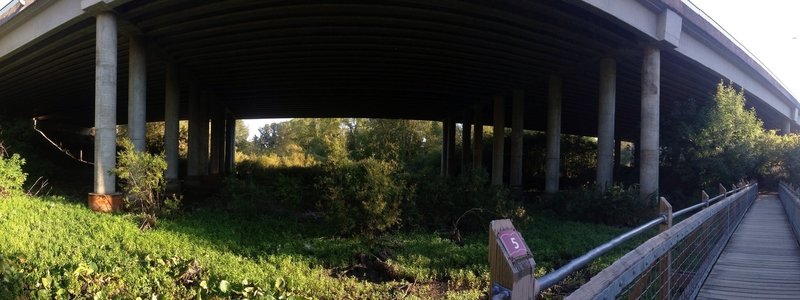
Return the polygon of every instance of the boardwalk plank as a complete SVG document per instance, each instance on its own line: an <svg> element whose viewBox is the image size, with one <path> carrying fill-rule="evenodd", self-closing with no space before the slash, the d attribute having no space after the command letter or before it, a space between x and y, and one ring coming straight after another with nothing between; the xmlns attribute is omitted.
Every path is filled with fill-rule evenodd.
<svg viewBox="0 0 800 300"><path fill-rule="evenodd" d="M800 299L800 246L794 236L780 201L775 195L762 195L757 199L744 218L716 263L698 294L698 299Z"/></svg>

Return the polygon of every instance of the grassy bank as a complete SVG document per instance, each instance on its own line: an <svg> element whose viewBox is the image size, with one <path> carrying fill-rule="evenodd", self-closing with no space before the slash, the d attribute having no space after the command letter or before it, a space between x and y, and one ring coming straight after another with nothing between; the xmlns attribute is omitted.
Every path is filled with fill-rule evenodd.
<svg viewBox="0 0 800 300"><path fill-rule="evenodd" d="M12 197L0 201L0 299L93 297L98 298L191 298L275 298L364 299L423 298L475 299L482 297L489 283L485 234L467 235L461 245L432 233L394 232L373 240L360 237L337 237L317 220L291 218L277 219L265 216L243 216L218 211L198 210L160 221L156 230L141 232L132 216L98 214L88 211L84 204L57 197L44 198ZM522 231L536 258L538 276L620 233L622 229L600 225L563 221L550 214L538 213ZM565 281L563 289L568 289L588 277L590 272L582 272ZM599 270L623 252L618 252L591 265L590 270ZM548 297L559 297L557 289L547 292Z"/></svg>

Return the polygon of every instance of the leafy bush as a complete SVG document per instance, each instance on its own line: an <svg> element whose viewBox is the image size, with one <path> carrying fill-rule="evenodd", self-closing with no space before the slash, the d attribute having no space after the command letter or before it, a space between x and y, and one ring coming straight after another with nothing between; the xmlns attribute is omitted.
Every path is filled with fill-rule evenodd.
<svg viewBox="0 0 800 300"><path fill-rule="evenodd" d="M326 213L326 217L344 233L353 234L357 233L374 234L380 233L400 223L401 207L408 195L404 181L397 176L395 164L371 158L353 162L344 162L326 165L324 174L317 186L323 197L319 205Z"/></svg>
<svg viewBox="0 0 800 300"><path fill-rule="evenodd" d="M15 153L8 158L4 155L0 156L0 196L7 197L22 192L22 187L26 179L28 174L23 171L22 167L25 163L25 159L21 158L20 155Z"/></svg>
<svg viewBox="0 0 800 300"><path fill-rule="evenodd" d="M181 199L177 196L167 197L165 193L166 183L164 176L167 164L163 154L156 155L142 151L134 151L132 142L128 139L123 139L120 144L122 150L118 153L117 161L118 165L113 171L120 179L125 198L126 208L133 212L139 213L143 216L142 229L154 226L157 216L169 213L178 208Z"/></svg>
<svg viewBox="0 0 800 300"><path fill-rule="evenodd" d="M411 179L415 190L415 195L413 203L409 204L405 212L410 226L421 225L429 228L473 231L477 229L485 228L491 219L514 217L516 210L521 207L510 201L507 189L490 185L488 174L482 170L470 171L452 177L430 176L423 176Z"/></svg>
<svg viewBox="0 0 800 300"><path fill-rule="evenodd" d="M583 187L578 189L561 191L552 198L549 206L560 215L571 219L612 225L631 226L639 225L643 221L655 216L656 209L655 202L648 201L644 204L639 198L639 190L634 187L626 187L615 185L600 194L595 187Z"/></svg>
<svg viewBox="0 0 800 300"><path fill-rule="evenodd" d="M222 195L228 203L228 208L248 212L260 213L264 212L301 211L316 209L316 205L321 198L314 186L323 172L322 168L318 166L300 167L265 167L254 160L245 160L237 164L235 176L226 177Z"/></svg>

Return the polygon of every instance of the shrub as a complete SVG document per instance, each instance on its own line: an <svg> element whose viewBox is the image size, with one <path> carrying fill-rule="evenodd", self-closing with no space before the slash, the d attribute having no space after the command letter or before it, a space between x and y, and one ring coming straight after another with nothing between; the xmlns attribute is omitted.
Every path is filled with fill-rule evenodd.
<svg viewBox="0 0 800 300"><path fill-rule="evenodd" d="M507 189L490 185L488 174L482 170L472 170L452 177L430 176L415 177L411 179L416 192L413 203L407 206L406 213L409 225L421 225L432 228L441 229L465 230L470 231L485 227L491 219L514 217L519 206L509 200L509 194Z"/></svg>
<svg viewBox="0 0 800 300"><path fill-rule="evenodd" d="M578 189L561 191L552 198L549 206L561 216L576 220L622 226L631 226L638 225L643 221L655 216L655 202L648 201L644 203L640 201L638 188L615 185L603 192L597 192L596 188L586 186Z"/></svg>
<svg viewBox="0 0 800 300"><path fill-rule="evenodd" d="M320 206L326 213L326 218L343 233L350 234L362 233L370 235L380 233L400 223L401 211L401 206L408 195L404 181L397 177L395 164L370 158L352 162L348 161L326 165L325 172L317 186L322 195Z"/></svg>
<svg viewBox="0 0 800 300"><path fill-rule="evenodd" d="M285 211L302 211L315 209L320 197L319 192L313 189L324 169L318 166L300 167L266 167L251 160L247 160L237 163L236 175L227 177L223 191L223 196L228 202L228 208L255 213Z"/></svg>
<svg viewBox="0 0 800 300"><path fill-rule="evenodd" d="M175 197L166 197L165 192L166 182L164 176L167 164L163 154L156 155L142 151L134 151L132 142L128 139L123 139L120 144L122 150L118 153L118 165L113 171L119 178L125 197L126 209L143 215L142 229L154 226L157 216L170 213L178 207L181 198Z"/></svg>
<svg viewBox="0 0 800 300"><path fill-rule="evenodd" d="M9 157L0 154L0 196L6 197L12 195L22 192L22 187L27 177L27 173L23 172L22 167L25 163L25 159L21 158L20 155L15 153Z"/></svg>

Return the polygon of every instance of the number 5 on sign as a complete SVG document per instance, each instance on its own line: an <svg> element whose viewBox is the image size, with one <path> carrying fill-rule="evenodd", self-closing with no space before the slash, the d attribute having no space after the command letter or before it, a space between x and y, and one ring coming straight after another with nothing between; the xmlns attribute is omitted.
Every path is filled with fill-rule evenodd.
<svg viewBox="0 0 800 300"><path fill-rule="evenodd" d="M512 229L502 230L503 231L498 232L498 236L503 246L508 252L508 256L510 259L514 259L525 256L529 253L529 250L521 236L519 232Z"/></svg>

